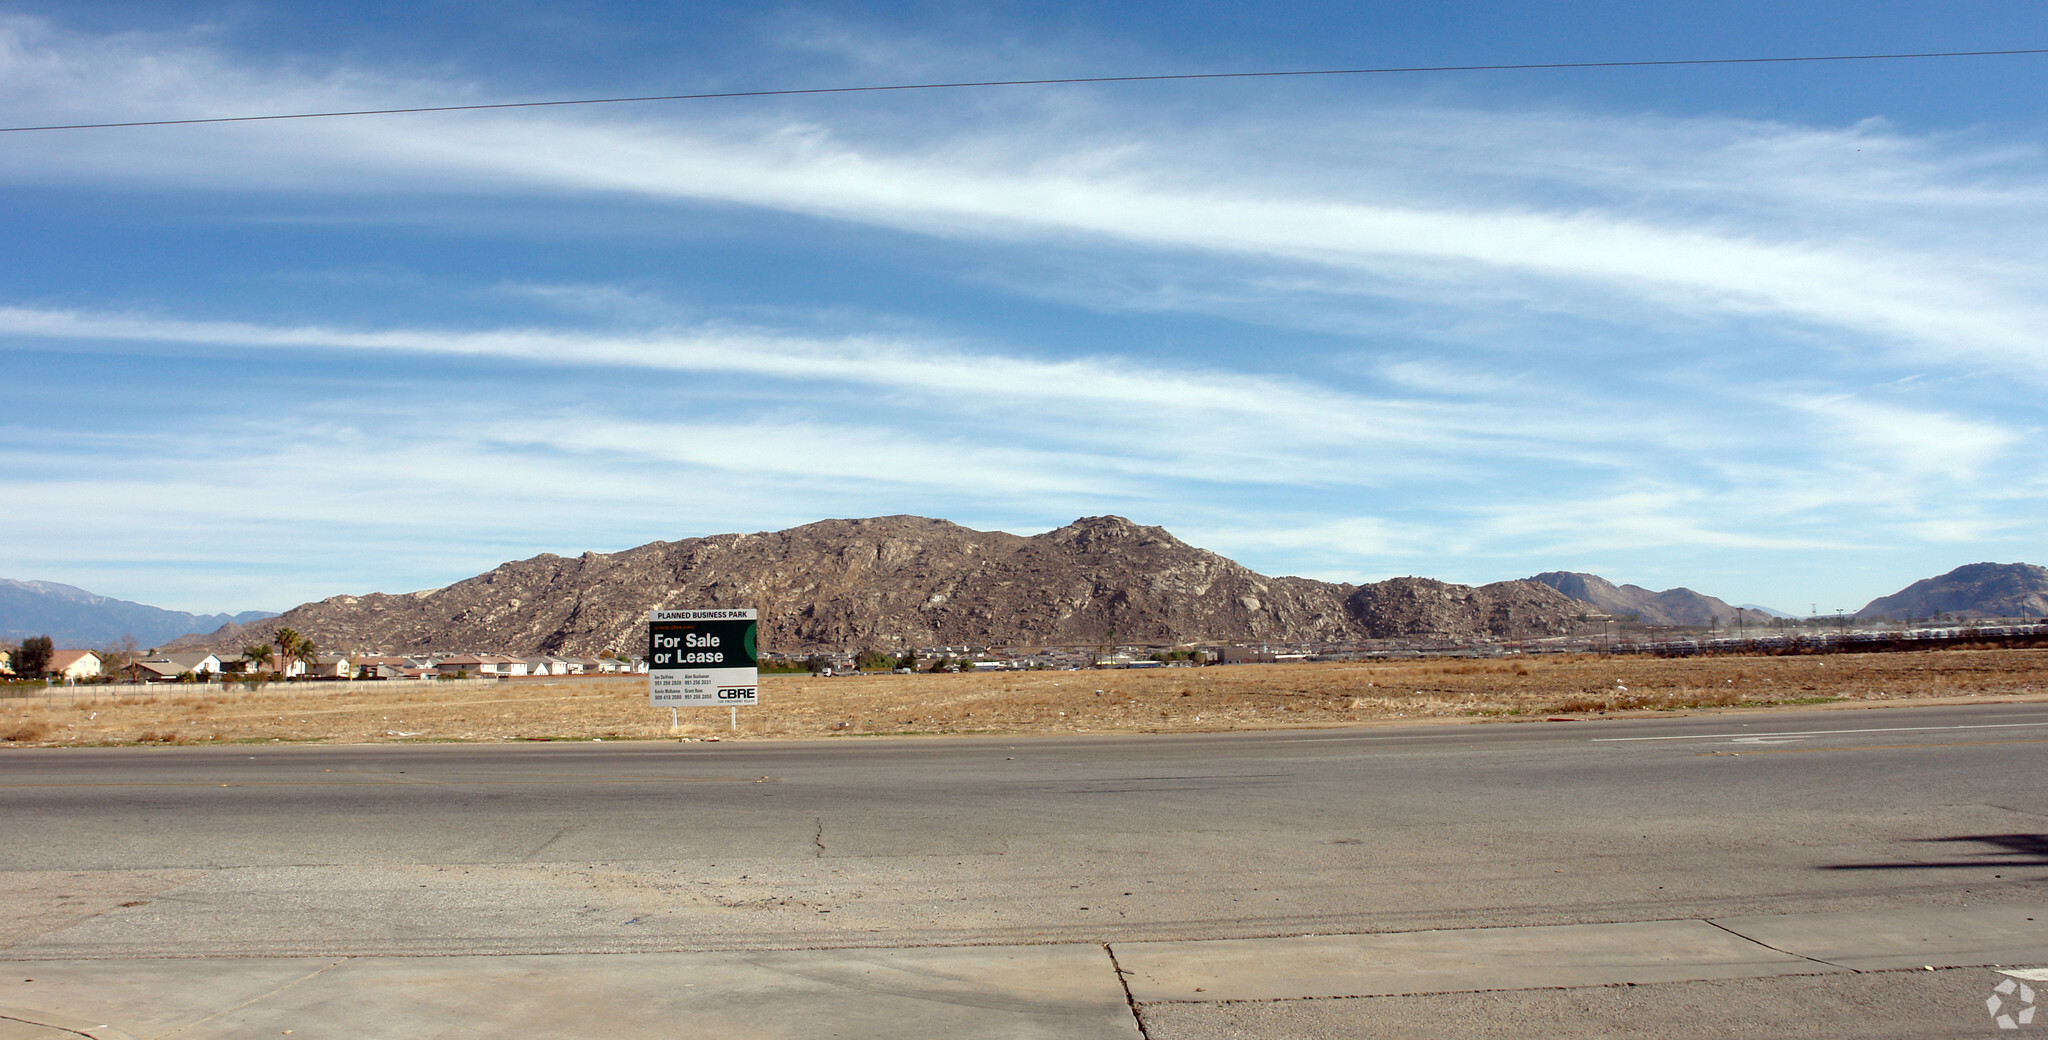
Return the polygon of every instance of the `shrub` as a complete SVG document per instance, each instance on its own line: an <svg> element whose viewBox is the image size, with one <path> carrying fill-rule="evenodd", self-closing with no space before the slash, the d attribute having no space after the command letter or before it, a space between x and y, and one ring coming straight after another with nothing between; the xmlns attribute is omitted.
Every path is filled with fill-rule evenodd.
<svg viewBox="0 0 2048 1040"><path fill-rule="evenodd" d="M48 725L40 721L24 721L5 731L0 731L0 740L15 742L30 742L42 739L49 731Z"/></svg>

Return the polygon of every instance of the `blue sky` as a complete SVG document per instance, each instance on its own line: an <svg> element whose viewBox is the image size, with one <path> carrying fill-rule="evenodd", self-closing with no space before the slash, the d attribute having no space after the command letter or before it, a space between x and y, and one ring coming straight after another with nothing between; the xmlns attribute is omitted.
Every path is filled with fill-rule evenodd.
<svg viewBox="0 0 2048 1040"><path fill-rule="evenodd" d="M1846 609L1967 561L2048 561L2042 391L2048 380L2048 56L997 88L0 135L0 353L10 405L0 421L0 572L187 610L279 609L325 595L435 587L519 557L903 512L1028 534L1102 512L1156 524L1262 571L1358 582L1411 573L1476 584L1560 568L1800 611ZM2048 7L2035 2L1931 3L887 4L763 7L683 4L70 2L0 2L0 112L13 125L907 82L1335 67L1593 61L2048 47Z"/></svg>

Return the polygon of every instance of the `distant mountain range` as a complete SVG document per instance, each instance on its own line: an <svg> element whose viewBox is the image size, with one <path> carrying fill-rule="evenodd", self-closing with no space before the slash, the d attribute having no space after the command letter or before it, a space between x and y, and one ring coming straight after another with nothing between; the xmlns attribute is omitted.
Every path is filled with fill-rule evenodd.
<svg viewBox="0 0 2048 1040"><path fill-rule="evenodd" d="M1673 627L1755 623L1775 611L1727 602L1684 588L1655 591L1585 573L1556 571L1472 588L1413 576L1360 585L1260 575L1237 563L1121 517L1093 517L1032 537L977 531L934 518L896 516L819 522L787 530L657 542L612 554L540 555L435 590L395 595L336 596L275 614L194 615L101 597L66 585L0 580L0 639L48 633L62 646L107 646L132 633L139 645L235 651L288 625L331 649L591 654L643 647L646 611L654 608L752 606L761 611L763 646L780 652L959 645L1065 645L1207 643L1340 643L1369 639L1510 639L1571 634L1595 611ZM1857 617L2048 616L2048 569L2028 564L1973 564L1871 602Z"/></svg>
<svg viewBox="0 0 2048 1040"><path fill-rule="evenodd" d="M1855 614L1858 619L1891 618L1926 618L1947 615L1963 618L2000 617L2048 618L2048 568L2024 563L1999 564L1986 562L1965 565L1943 575L1918 581L1897 593L1873 601Z"/></svg>
<svg viewBox="0 0 2048 1040"><path fill-rule="evenodd" d="M48 634L59 648L102 648L116 645L131 635L140 649L162 646L183 635L216 630L224 624L244 624L276 615L272 612L248 611L237 614L192 614L101 596L73 586L50 582L0 579L0 640L13 641Z"/></svg>
<svg viewBox="0 0 2048 1040"><path fill-rule="evenodd" d="M1761 621L1756 608L1738 608L1718 599L1682 587L1656 592L1631 584L1617 586L1600 576L1586 573L1553 571L1536 575L1525 580L1548 586L1575 600L1590 604L1609 614L1634 616L1644 623L1653 625L1700 626L1731 624L1738 619L1738 609L1749 622Z"/></svg>
<svg viewBox="0 0 2048 1040"><path fill-rule="evenodd" d="M181 646L232 651L288 625L327 648L584 654L645 648L647 611L658 608L753 606L760 611L760 645L777 652L979 646L1211 643L1339 643L1378 638L1520 638L1563 634L1576 628L1585 609L1554 590L1524 581L1473 587L1402 577L1362 586L1291 577L1267 577L1155 528L1113 516L1093 517L1032 537L973 530L935 518L892 516L824 521L787 530L656 542L613 554L531 557L437 590L397 595L339 596L295 608L280 617L181 641Z"/></svg>

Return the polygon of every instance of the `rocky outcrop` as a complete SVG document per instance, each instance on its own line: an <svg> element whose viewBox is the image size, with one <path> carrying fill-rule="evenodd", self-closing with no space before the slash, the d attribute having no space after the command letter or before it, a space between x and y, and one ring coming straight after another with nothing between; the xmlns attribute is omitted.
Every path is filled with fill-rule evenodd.
<svg viewBox="0 0 2048 1040"><path fill-rule="evenodd" d="M1564 632L1570 601L1542 587L1512 581L1477 589L1429 582L1462 606L1388 611L1355 602L1359 586L1261 575L1215 553L1188 545L1164 530L1113 516L1086 518L1034 537L977 531L932 518L893 516L823 521L783 531L657 542L613 554L586 553L576 558L542 554L436 590L396 595L339 596L298 607L277 618L191 641L210 649L235 650L289 625L329 648L438 651L492 649L523 653L587 654L644 647L648 609L751 606L761 610L763 646L778 651L966 645L1064 645L1262 642L1333 643L1384 636L1507 637Z"/></svg>
<svg viewBox="0 0 2048 1040"><path fill-rule="evenodd" d="M1346 608L1370 638L1429 636L1464 639L1477 635L1505 640L1567 634L1577 626L1586 608L1550 587L1527 581L1500 582L1478 587L1459 585L1418 577L1402 577L1360 587L1347 598Z"/></svg>
<svg viewBox="0 0 2048 1040"><path fill-rule="evenodd" d="M1553 588L1569 598L1597 607L1603 612L1619 616L1632 615L1645 623L1655 625L1700 626L1730 623L1738 618L1737 608L1721 600L1682 587L1656 592L1631 584L1618 586L1595 574L1554 571L1536 575L1525 580ZM1756 612L1750 611L1752 621Z"/></svg>
<svg viewBox="0 0 2048 1040"><path fill-rule="evenodd" d="M1999 564L1987 562L1965 565L1943 575L1918 581L1894 594L1874 600L1855 614L1859 618L1927 618L1945 615L1961 618L2048 618L2048 568L2024 563Z"/></svg>

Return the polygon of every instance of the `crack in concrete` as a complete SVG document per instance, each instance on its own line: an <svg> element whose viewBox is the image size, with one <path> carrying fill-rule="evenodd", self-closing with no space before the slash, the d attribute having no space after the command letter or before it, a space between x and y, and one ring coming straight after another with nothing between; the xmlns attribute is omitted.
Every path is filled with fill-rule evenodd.
<svg viewBox="0 0 2048 1040"><path fill-rule="evenodd" d="M1735 931L1709 919L1700 919L1705 923L1726 933L1777 953L1795 957L1817 964L1858 974L1863 973L1857 969L1771 946L1754 938Z"/></svg>
<svg viewBox="0 0 2048 1040"><path fill-rule="evenodd" d="M821 859L826 851L823 841L823 827L822 816L815 819L816 827L813 840L815 848L814 859Z"/></svg>
<svg viewBox="0 0 2048 1040"><path fill-rule="evenodd" d="M2048 812L2021 808L1986 802L1986 806L2003 811L2033 816L2048 816Z"/></svg>
<svg viewBox="0 0 2048 1040"><path fill-rule="evenodd" d="M521 862L531 862L533 858L557 842L569 832L570 828L564 826L552 836L521 857Z"/></svg>
<svg viewBox="0 0 2048 1040"><path fill-rule="evenodd" d="M1122 969L1111 944L1104 942L1102 946L1112 965L1113 970L1124 993L1128 1005L1134 1017L1137 1030L1142 1040L1150 1040L1150 1035L1140 1005L1135 999L1128 982L1129 971Z"/></svg>
<svg viewBox="0 0 2048 1040"><path fill-rule="evenodd" d="M312 979L338 966L356 958L346 957L334 961L310 973L243 1002L182 1026L161 1035L164 1040L244 1008L275 996Z"/></svg>
<svg viewBox="0 0 2048 1040"><path fill-rule="evenodd" d="M47 1012L0 1007L0 1021L13 1021L67 1033L90 1040L134 1040L133 1035L108 1024L88 1024L84 1021L75 1021L68 1017Z"/></svg>

